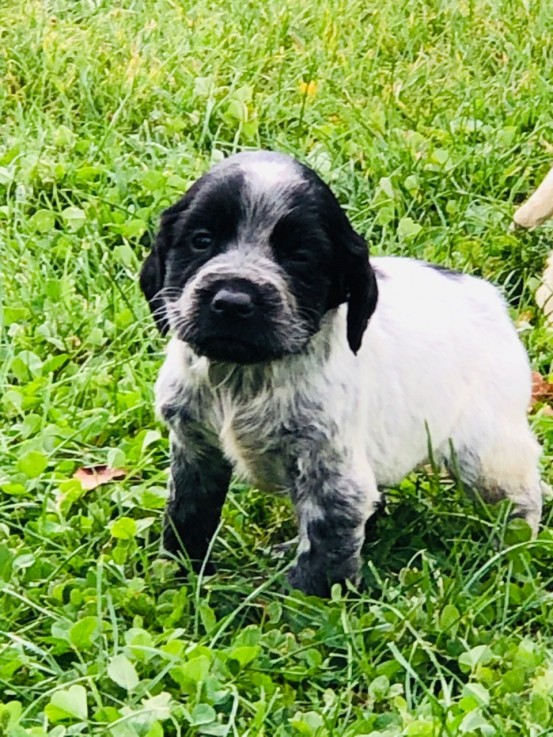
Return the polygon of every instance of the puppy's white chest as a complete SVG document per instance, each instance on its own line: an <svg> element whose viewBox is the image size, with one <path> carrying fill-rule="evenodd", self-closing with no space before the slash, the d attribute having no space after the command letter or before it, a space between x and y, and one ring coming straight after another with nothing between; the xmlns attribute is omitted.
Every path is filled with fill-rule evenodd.
<svg viewBox="0 0 553 737"><path fill-rule="evenodd" d="M272 423L268 421L267 412L261 408L238 406L227 408L217 429L223 453L233 466L238 477L263 491L282 492L289 488L286 454L281 435Z"/></svg>

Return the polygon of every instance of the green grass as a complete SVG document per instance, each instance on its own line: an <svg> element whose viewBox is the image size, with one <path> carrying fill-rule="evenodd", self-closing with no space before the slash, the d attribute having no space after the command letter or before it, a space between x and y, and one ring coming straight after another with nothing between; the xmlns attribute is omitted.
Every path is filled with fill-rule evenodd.
<svg viewBox="0 0 553 737"><path fill-rule="evenodd" d="M0 8L0 236L2 287L0 474L0 735L144 737L207 735L251 736L460 735L511 737L553 734L553 510L547 506L539 541L528 543L524 526L506 526L508 509L467 501L449 482L415 474L391 493L389 509L366 548L365 592L323 602L287 592L284 582L288 560L274 561L268 547L293 534L293 515L287 502L238 486L230 496L214 551L220 572L209 579L176 583L174 565L157 557L167 464L167 436L152 414L152 388L163 350L135 278L145 251L140 239L160 214L213 160L243 147L268 147L291 152L315 166L332 185L374 253L404 253L484 275L504 288L536 369L551 374L553 343L531 298L551 242L551 228L518 235L508 232L510 215L551 165L553 22L549 0L321 0L203 0L187 3L176 0L29 0L4 0ZM107 463L129 469L127 479L84 493L72 475L78 467ZM531 420L544 445L544 474L551 481L553 418L538 407ZM494 529L505 544L498 549L491 542Z"/></svg>

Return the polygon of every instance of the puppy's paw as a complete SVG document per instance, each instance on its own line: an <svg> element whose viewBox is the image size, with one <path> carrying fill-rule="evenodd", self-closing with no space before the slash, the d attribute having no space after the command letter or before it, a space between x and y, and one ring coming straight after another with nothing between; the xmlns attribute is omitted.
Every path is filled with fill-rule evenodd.
<svg viewBox="0 0 553 737"><path fill-rule="evenodd" d="M192 561L192 568L196 574L200 574L200 573L204 576L212 576L217 572L217 568L215 564L209 560L205 562L203 561Z"/></svg>
<svg viewBox="0 0 553 737"><path fill-rule="evenodd" d="M217 569L214 563L210 560L206 560L191 559L185 556L182 550L176 553L169 552L163 549L160 552L160 557L174 562L178 565L176 576L181 581L188 579L191 573L198 575L201 573L204 576L210 576L215 574Z"/></svg>
<svg viewBox="0 0 553 737"><path fill-rule="evenodd" d="M288 581L293 588L301 591L308 596L318 596L322 598L328 598L330 595L330 583L327 575L319 569L314 569L299 563L294 566L288 573Z"/></svg>

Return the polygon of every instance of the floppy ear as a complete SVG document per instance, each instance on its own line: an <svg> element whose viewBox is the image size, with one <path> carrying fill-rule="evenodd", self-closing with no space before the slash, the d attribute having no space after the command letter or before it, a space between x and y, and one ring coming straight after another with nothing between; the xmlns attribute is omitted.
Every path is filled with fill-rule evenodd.
<svg viewBox="0 0 553 737"><path fill-rule="evenodd" d="M315 188L319 205L319 218L333 246L333 258L328 308L334 308L347 301L347 342L354 355L361 348L362 339L370 318L376 308L378 297L378 287L375 274L370 264L368 249L365 239L354 230L345 212L329 186L312 170L305 166L306 176Z"/></svg>
<svg viewBox="0 0 553 737"><path fill-rule="evenodd" d="M378 298L378 288L375 274L370 264L367 243L353 228L348 218L330 189L326 186L325 209L325 216L334 248L334 285L331 298L332 307L347 302L347 338L349 346L354 354L358 353L369 319L375 310Z"/></svg>
<svg viewBox="0 0 553 737"><path fill-rule="evenodd" d="M169 325L164 300L160 293L164 286L166 270L165 266L166 256L172 237L172 227L178 215L183 209L183 198L180 202L164 211L161 216L160 226L151 249L142 267L139 280L141 289L148 303L156 324L161 334L165 335L168 331Z"/></svg>
<svg viewBox="0 0 553 737"><path fill-rule="evenodd" d="M141 289L148 303L157 326L162 335L166 334L168 330L168 325L165 307L163 298L160 296L160 292L163 287L165 276L165 261L164 246L166 239L163 233L163 224L142 267L139 280Z"/></svg>
<svg viewBox="0 0 553 737"><path fill-rule="evenodd" d="M351 234L344 244L345 252L344 288L347 295L347 340L352 351L356 355L361 345L363 336L371 316L375 310L378 298L378 288L375 274L369 261L367 244L363 238L354 231L350 225Z"/></svg>

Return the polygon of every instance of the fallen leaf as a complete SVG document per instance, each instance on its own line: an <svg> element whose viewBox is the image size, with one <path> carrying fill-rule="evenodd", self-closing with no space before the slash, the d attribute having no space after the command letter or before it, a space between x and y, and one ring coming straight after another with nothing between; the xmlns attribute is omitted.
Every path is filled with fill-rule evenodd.
<svg viewBox="0 0 553 737"><path fill-rule="evenodd" d="M108 483L114 480L120 480L126 476L126 470L118 468L111 468L107 466L96 466L88 468L80 468L73 474L73 478L79 480L83 489L87 491L92 490L100 485Z"/></svg>
<svg viewBox="0 0 553 737"><path fill-rule="evenodd" d="M532 403L533 405L539 402L545 402L550 403L553 399L553 384L549 383L539 372L532 372Z"/></svg>

